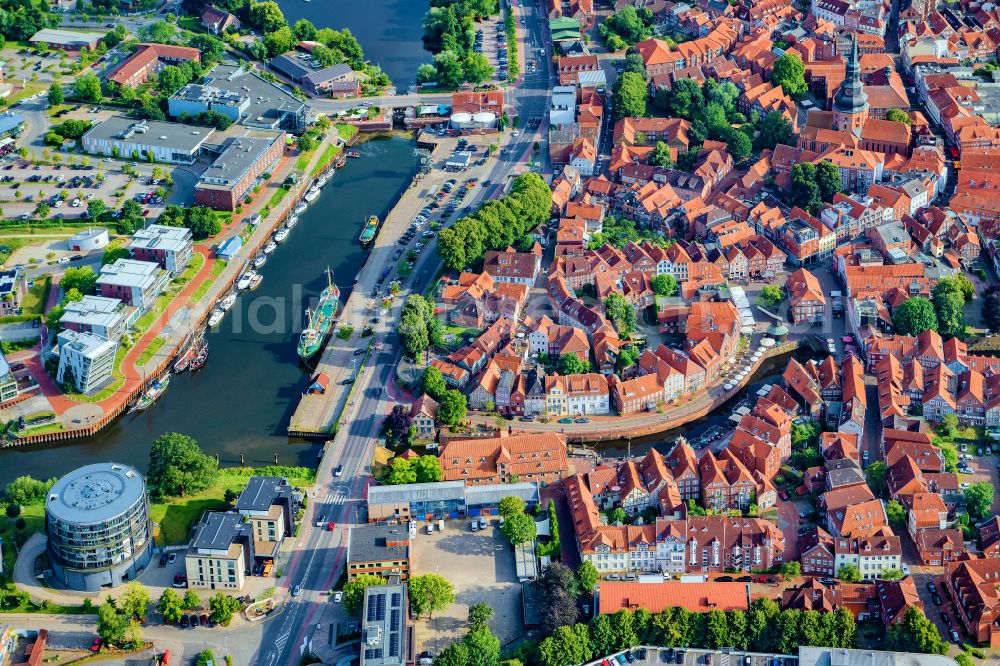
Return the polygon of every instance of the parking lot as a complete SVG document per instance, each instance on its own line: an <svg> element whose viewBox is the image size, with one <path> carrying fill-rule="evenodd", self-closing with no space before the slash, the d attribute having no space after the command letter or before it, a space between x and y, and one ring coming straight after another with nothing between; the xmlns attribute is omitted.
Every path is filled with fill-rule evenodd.
<svg viewBox="0 0 1000 666"><path fill-rule="evenodd" d="M508 77L508 68L506 35L503 20L499 17L493 17L476 26L474 51L486 55L488 61L495 71L494 79L500 81L506 81Z"/></svg>
<svg viewBox="0 0 1000 666"><path fill-rule="evenodd" d="M456 602L444 613L431 619L422 618L416 622L417 652L429 651L436 654L447 645L460 638L467 632L468 607L484 601L495 613L489 624L493 632L499 637L502 646L524 634L521 600L521 584L517 581L513 553L510 545L493 523L486 530L471 532L469 520L454 520L445 522L445 529L428 534L423 526L411 542L411 575L438 573L454 583Z"/></svg>

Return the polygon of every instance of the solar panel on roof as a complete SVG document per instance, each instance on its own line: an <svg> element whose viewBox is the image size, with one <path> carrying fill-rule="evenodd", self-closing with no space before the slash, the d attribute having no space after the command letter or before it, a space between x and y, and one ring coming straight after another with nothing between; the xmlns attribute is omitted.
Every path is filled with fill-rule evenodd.
<svg viewBox="0 0 1000 666"><path fill-rule="evenodd" d="M391 657L398 657L400 653L400 639L399 634L394 632L395 633L390 634L389 641L389 646L388 655Z"/></svg>

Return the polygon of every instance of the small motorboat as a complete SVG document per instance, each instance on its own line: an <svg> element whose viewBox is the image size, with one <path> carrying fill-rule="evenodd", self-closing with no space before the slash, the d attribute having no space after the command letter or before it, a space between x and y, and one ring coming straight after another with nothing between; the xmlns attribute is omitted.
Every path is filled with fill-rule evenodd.
<svg viewBox="0 0 1000 666"><path fill-rule="evenodd" d="M305 202L300 202L295 206L294 211L296 214L300 214L306 210L309 205Z"/></svg>
<svg viewBox="0 0 1000 666"><path fill-rule="evenodd" d="M298 216L293 214L293 215L289 217L287 221L285 226L289 229L294 228L297 224L299 220Z"/></svg>
<svg viewBox="0 0 1000 666"><path fill-rule="evenodd" d="M252 270L249 270L242 275L241 275L237 282L237 289L242 290L247 290L250 286L250 282L252 278L256 273Z"/></svg>
<svg viewBox="0 0 1000 666"><path fill-rule="evenodd" d="M289 233L289 229L283 227L276 232L273 237L274 241L279 243L284 241L287 237Z"/></svg>
<svg viewBox="0 0 1000 666"><path fill-rule="evenodd" d="M173 366L173 370L176 374L180 374L186 371L189 367L191 360L194 355L194 351L193 348L189 348L183 352Z"/></svg>
<svg viewBox="0 0 1000 666"><path fill-rule="evenodd" d="M329 180L329 175L322 175L316 182L314 186L315 188L320 189L326 185Z"/></svg>
<svg viewBox="0 0 1000 666"><path fill-rule="evenodd" d="M266 263L267 257L265 254L259 254L254 258L253 265L255 269L260 268Z"/></svg>
<svg viewBox="0 0 1000 666"><path fill-rule="evenodd" d="M307 191L307 192L304 196L304 200L310 203L314 201L320 194L320 190L314 187Z"/></svg>
<svg viewBox="0 0 1000 666"><path fill-rule="evenodd" d="M262 274L254 272L254 273L250 280L249 288L251 291L256 289L261 283L263 278Z"/></svg>
<svg viewBox="0 0 1000 666"><path fill-rule="evenodd" d="M208 326L213 327L220 323L226 313L222 310L217 308L213 310L208 319Z"/></svg>
<svg viewBox="0 0 1000 666"><path fill-rule="evenodd" d="M217 305L219 309L223 310L224 313L229 310L235 304L237 297L236 293L231 293L221 299Z"/></svg>
<svg viewBox="0 0 1000 666"><path fill-rule="evenodd" d="M271 239L263 248L263 254L268 255L272 252L277 248L277 244Z"/></svg>

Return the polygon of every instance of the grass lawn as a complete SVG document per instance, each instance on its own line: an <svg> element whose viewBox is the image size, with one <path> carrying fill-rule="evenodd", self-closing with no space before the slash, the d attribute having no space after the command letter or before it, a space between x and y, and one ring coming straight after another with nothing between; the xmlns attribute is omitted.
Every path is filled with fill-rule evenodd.
<svg viewBox="0 0 1000 666"><path fill-rule="evenodd" d="M349 140L353 136L358 133L358 127L344 123L337 123L335 127L340 137L345 141Z"/></svg>
<svg viewBox="0 0 1000 666"><path fill-rule="evenodd" d="M203 266L205 259L203 255L195 251L189 264L189 265L182 274L172 281L176 284L184 284L191 280Z"/></svg>
<svg viewBox="0 0 1000 666"><path fill-rule="evenodd" d="M327 145L323 154L312 170L310 176L314 177L328 166L333 160L339 149L332 145Z"/></svg>
<svg viewBox="0 0 1000 666"><path fill-rule="evenodd" d="M141 352L136 361L136 366L140 367L146 364L163 346L166 342L165 338L158 336L152 340L148 346Z"/></svg>
<svg viewBox="0 0 1000 666"><path fill-rule="evenodd" d="M44 90L46 87L40 84L27 83L23 89L10 95L6 100L6 106L10 106L21 100Z"/></svg>
<svg viewBox="0 0 1000 666"><path fill-rule="evenodd" d="M52 279L51 275L43 275L36 279L22 300L22 311L24 315L39 315L43 313L47 302L52 283Z"/></svg>
<svg viewBox="0 0 1000 666"><path fill-rule="evenodd" d="M198 286L191 296L189 302L195 303L201 300L211 287L215 280L211 278L208 278ZM213 271L214 273L214 266Z"/></svg>
<svg viewBox="0 0 1000 666"><path fill-rule="evenodd" d="M210 271L211 275L217 277L222 274L222 273L228 264L228 262L220 259L216 259L215 262Z"/></svg>
<svg viewBox="0 0 1000 666"><path fill-rule="evenodd" d="M175 294L170 293L166 293L159 296L151 309L137 321L134 330L139 334L147 330L166 309Z"/></svg>
<svg viewBox="0 0 1000 666"><path fill-rule="evenodd" d="M278 205L289 192L289 188L282 186L277 189L271 197L267 204L267 208L273 208Z"/></svg>
<svg viewBox="0 0 1000 666"><path fill-rule="evenodd" d="M0 237L0 265L2 265L8 260L11 254L33 241L33 239L16 237Z"/></svg>
<svg viewBox="0 0 1000 666"><path fill-rule="evenodd" d="M114 362L113 375L113 380L108 386L92 395L87 395L75 393L69 393L63 394L68 398L80 402L92 403L101 401L108 398L121 388L125 380L121 370L121 364L128 351L124 346L119 345Z"/></svg>
<svg viewBox="0 0 1000 666"><path fill-rule="evenodd" d="M314 150L303 153L297 158L295 165L296 170L300 171L304 171L308 165L311 159Z"/></svg>

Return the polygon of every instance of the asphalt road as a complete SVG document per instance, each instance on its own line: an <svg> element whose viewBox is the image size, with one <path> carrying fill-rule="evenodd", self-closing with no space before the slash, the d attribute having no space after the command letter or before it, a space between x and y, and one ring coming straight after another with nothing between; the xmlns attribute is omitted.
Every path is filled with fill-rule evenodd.
<svg viewBox="0 0 1000 666"><path fill-rule="evenodd" d="M361 520L360 510L371 478L369 467L379 423L392 401L386 391L375 391L390 386L399 355L396 332L390 326L376 335L376 350L356 382L354 398L345 415L346 425L328 446L317 473L317 496L313 499L296 548L288 563L279 596L284 596L285 606L281 614L263 624L264 630L252 662L268 666L296 663L309 647L309 640L329 598L328 591L339 578L345 559L347 532L345 524ZM544 117L548 106L550 58L538 58L539 71L525 76L511 95L521 118L542 117L540 128L548 128ZM489 188L476 188L476 195L466 204L472 209L483 199L497 196L506 180L518 167L521 159L530 155L535 141L540 139L538 132L522 131L517 138L510 135L505 147L514 158L507 160L496 159L488 180L495 184ZM435 274L438 261L434 253L425 251L415 268L408 290L401 293L388 320L397 317L407 292L422 293ZM533 6L519 8L525 15L527 48L537 48L543 41L544 16ZM371 289L382 267L365 266L356 288L365 293ZM318 517L337 523L333 531L314 526ZM344 466L342 476L334 478L331 471L338 465ZM289 592L295 585L302 586L299 595L292 598ZM548 156L540 155L544 165Z"/></svg>

